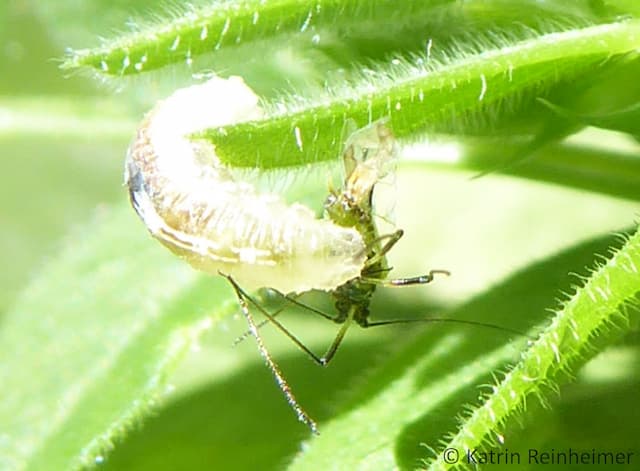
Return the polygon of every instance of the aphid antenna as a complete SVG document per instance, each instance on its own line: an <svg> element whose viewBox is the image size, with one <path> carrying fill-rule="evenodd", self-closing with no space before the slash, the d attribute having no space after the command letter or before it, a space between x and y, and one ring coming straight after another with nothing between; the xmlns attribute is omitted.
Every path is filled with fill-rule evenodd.
<svg viewBox="0 0 640 471"><path fill-rule="evenodd" d="M532 341L536 340L536 338L524 332L495 324L488 323L477 321L449 318L431 318L410 319L398 319L369 322L361 326L364 328L402 324L427 323L449 323L467 325L478 327L483 327L524 337Z"/></svg>
<svg viewBox="0 0 640 471"><path fill-rule="evenodd" d="M488 328L525 337L532 341L536 339L524 332L495 324L487 323L479 321L466 320L449 318L421 318L419 319L399 319L370 322L360 325L364 328L398 324L421 323L449 323L469 325ZM363 281L387 287L397 287L431 283L434 279L435 275L440 275L451 276L449 270L435 269L425 274L417 276L387 280L383 279L362 277ZM392 268L388 268L383 271L390 271Z"/></svg>

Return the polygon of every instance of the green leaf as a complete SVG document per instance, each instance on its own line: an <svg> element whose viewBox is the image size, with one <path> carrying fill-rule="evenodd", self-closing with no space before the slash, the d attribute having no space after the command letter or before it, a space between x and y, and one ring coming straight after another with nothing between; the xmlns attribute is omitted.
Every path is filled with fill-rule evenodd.
<svg viewBox="0 0 640 471"><path fill-rule="evenodd" d="M531 266L455 311L450 317L457 319L477 319L526 331L533 326L547 326L536 342L526 349L515 367L509 367L526 341L526 337L509 341L509 334L492 333L488 336L475 330L452 329L442 326L434 326L404 347L398 354L386 359L379 370L357 389L358 394L339 407L334 419L323 427L323 434L309 444L293 463L292 469L325 469L335 462L348 469L390 469L396 467L411 468L427 458L437 458L429 469L447 469L442 460L442 438L455 431L457 435L445 446L458 450L462 458L468 450L478 449L501 433L500 425L508 415L521 411L525 401L536 395L542 396L556 384L558 371L571 372L578 360L584 362L593 352L588 348L596 332L610 331L613 325L619 325L627 313L622 306L633 301L640 288L640 234L636 233L607 263L602 265L550 321L545 319L557 289L571 290L574 281L567 273L581 272L585 264L594 265L593 254L607 249L612 240L595 241ZM482 404L471 414L462 412L471 404L478 403L476 386L493 382L494 372L507 369L502 382L481 399ZM456 418L463 414L469 416L459 425Z"/></svg>
<svg viewBox="0 0 640 471"><path fill-rule="evenodd" d="M104 74L117 75L137 74L141 72L155 69L179 62L191 65L193 58L207 52L285 34L300 33L327 25L350 24L353 20L364 21L376 18L397 18L397 22L415 15L424 16L435 6L452 0L407 1L400 10L393 0L376 1L362 0L347 2L340 0L280 0L268 2L252 0L243 2L218 2L208 5L190 7L176 18L163 21L157 24L139 27L141 31L106 42L101 48L74 51L63 66L67 68L90 67Z"/></svg>
<svg viewBox="0 0 640 471"><path fill-rule="evenodd" d="M572 287L575 292L556 312L551 322L532 345L523 353L518 363L505 374L501 382L494 388L492 393L485 396L483 404L472 412L446 447L458 450L463 454L470 450L477 449L498 434L502 424L511 416L524 410L527 399L541 394L544 388L553 388L558 378L571 373L593 353L593 342L597 337L600 348L605 339L617 330L617 335L629 321L630 308L637 306L640 289L640 230L628 239L623 247L616 251L606 263L598 263L590 277L580 286ZM444 467L443 457L439 457L434 462L432 468Z"/></svg>
<svg viewBox="0 0 640 471"><path fill-rule="evenodd" d="M216 147L216 152L224 163L240 167L277 168L332 160L340 153L345 122L351 119L361 126L379 119L388 118L397 137L408 139L423 135L426 130L464 131L466 121L478 120L493 114L507 118L500 110L509 107L509 102L523 97L526 93L543 94L543 90L561 81L567 81L594 69L598 63L615 54L623 54L640 46L640 21L632 21L608 24L540 35L527 40L514 42L502 39L494 46L473 54L458 54L442 65L415 65L400 61L386 65L363 75L362 80L350 86L343 86L318 97L290 102L284 101L267 107L269 112L264 120L229 125L203 133ZM482 44L483 37L475 39Z"/></svg>
<svg viewBox="0 0 640 471"><path fill-rule="evenodd" d="M491 26L497 27L518 22L521 27L536 27L540 21L553 21L556 25L580 22L598 22L602 17L613 16L614 8L594 8L593 3L585 0L536 2L531 0L505 1L469 1L461 5L451 0L404 1L401 8L392 0L357 0L353 1L329 0L282 0L267 2L251 0L242 2L221 2L190 5L182 10L169 11L152 22L142 19L133 25L134 32L111 39L105 39L101 47L71 51L64 64L64 68L88 68L103 76L117 76L134 75L174 64L184 64L191 67L195 58L213 52L216 57L218 51L245 45L251 46L265 40L278 40L283 37L294 38L299 43L318 47L323 50L342 49L337 55L344 54L345 46L337 43L346 42L347 48L359 50L356 55L380 58L394 50L420 50L428 39L423 37L426 30L432 39L447 41L447 37ZM386 28L374 28L378 22L383 22ZM110 13L117 15L121 12L114 7Z"/></svg>
<svg viewBox="0 0 640 471"><path fill-rule="evenodd" d="M73 469L93 463L133 424L147 414L152 403L166 392L166 375L203 330L226 310L222 281L198 277L194 272L178 263L167 263L168 255L152 244L143 231L131 232L122 229L134 223L130 208L122 210L100 214L91 225L68 236L65 249L29 284L5 318L0 333L3 362L0 378L6 389L0 408L0 422L10 438L1 442L0 465L3 469ZM203 304L211 306L211 312L201 312Z"/></svg>

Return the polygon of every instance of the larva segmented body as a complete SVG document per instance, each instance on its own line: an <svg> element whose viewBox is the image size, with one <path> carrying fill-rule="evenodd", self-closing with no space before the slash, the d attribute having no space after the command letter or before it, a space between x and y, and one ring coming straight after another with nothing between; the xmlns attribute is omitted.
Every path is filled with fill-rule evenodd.
<svg viewBox="0 0 640 471"><path fill-rule="evenodd" d="M360 275L367 258L365 243L360 233L352 227L343 227L327 219L317 219L310 209L300 204L287 205L278 195L259 193L250 183L235 180L230 171L216 157L214 146L207 142L192 140L186 136L201 130L259 118L262 114L256 95L239 77L226 79L214 78L204 83L180 89L159 104L145 117L128 151L125 168L125 179L133 206L154 237L197 269L216 274L220 271L230 275L246 288L271 287L285 293L316 289L329 291Z"/></svg>

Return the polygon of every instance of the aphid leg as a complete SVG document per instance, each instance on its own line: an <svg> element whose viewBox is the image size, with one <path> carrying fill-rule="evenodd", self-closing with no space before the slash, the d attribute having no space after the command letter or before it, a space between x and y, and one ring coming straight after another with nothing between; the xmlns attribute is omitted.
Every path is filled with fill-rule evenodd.
<svg viewBox="0 0 640 471"><path fill-rule="evenodd" d="M291 303L299 307L303 308L328 320L335 322L339 322L337 316L332 316L320 310L301 302L296 299L291 297L291 295L281 295Z"/></svg>
<svg viewBox="0 0 640 471"><path fill-rule="evenodd" d="M324 355L320 357L312 351L288 330L285 326L275 319L275 316L282 312L283 308L271 314L252 297L242 289L232 277L219 271L221 276L225 277L233 287L240 302L243 313L246 317L248 313L244 310L245 306L248 310L247 301L250 303L264 315L266 319L257 325L252 317L253 324L250 324L248 332L239 337L236 342L240 341L249 334L255 337L254 328L257 333L259 327L267 323L272 323L281 331L316 363L321 366L325 366L331 361L343 339L353 319L353 309L348 314L346 320L343 321L341 327L329 348ZM329 315L320 310L314 308L303 303L288 295L284 295L278 292L288 301L295 305L299 306L334 322L338 322L338 318Z"/></svg>
<svg viewBox="0 0 640 471"><path fill-rule="evenodd" d="M299 301L297 299L302 293L294 295L289 294L285 295L279 291L271 289L286 301L290 303L322 317L337 323L337 317L328 314L320 310ZM237 345L251 335L251 331L247 330L237 338L234 340L233 346ZM285 305L276 311L270 314L270 317L274 318L285 310L287 306ZM268 317L256 324L258 329L271 322L271 321Z"/></svg>
<svg viewBox="0 0 640 471"><path fill-rule="evenodd" d="M238 345L248 338L248 337L252 335L252 334L251 330L247 329L233 341L232 346L234 347ZM260 329L270 321L267 319L263 319L265 320L260 321L256 326L258 330ZM275 315L279 314L277 312L273 314Z"/></svg>
<svg viewBox="0 0 640 471"><path fill-rule="evenodd" d="M447 270L437 269L433 269L435 270L430 270L427 274L411 277L395 279L388 280L384 280L384 285L389 286L405 286L417 284L427 284L433 281L434 275L439 274L447 276L450 276L451 273Z"/></svg>
<svg viewBox="0 0 640 471"><path fill-rule="evenodd" d="M341 323L341 326L332 343L323 356L318 359L318 363L325 367L329 363L334 356L346 333L351 324L355 310L355 305L350 309L345 319L338 316L332 316L327 314L322 311L307 305L287 296L283 296L292 303L311 312L319 315L326 319L334 322Z"/></svg>
<svg viewBox="0 0 640 471"><path fill-rule="evenodd" d="M433 281L434 275L439 274L450 276L450 271L440 269L430 270L427 274L412 277L389 280L367 276L362 276L360 280L382 286L405 286L417 284L427 284ZM380 261L395 245L402 237L405 233L401 228L392 233L381 236L376 240L379 242L385 239L389 239L381 248L379 252L375 254L367 260L367 265L371 266ZM380 271L367 271L367 275L374 275ZM381 271L389 271L389 268L385 268Z"/></svg>
<svg viewBox="0 0 640 471"><path fill-rule="evenodd" d="M353 320L353 314L355 310L355 306L352 306L345 321L341 326L332 343L324 355L320 359L322 365L325 366L329 363L334 356L344 337Z"/></svg>
<svg viewBox="0 0 640 471"><path fill-rule="evenodd" d="M346 319L342 319L337 316L332 316L327 314L322 311L307 305L289 297L290 296L283 296L290 302L311 312L319 315L326 319L334 322L338 322L342 324L332 343L323 356L317 359L317 361L320 365L325 366L331 361L335 354L353 320L353 308L347 315Z"/></svg>
<svg viewBox="0 0 640 471"><path fill-rule="evenodd" d="M378 257L382 257L386 255L404 235L404 231L401 229L399 229L394 232L390 234L382 236L378 239L381 241L387 238L389 239L381 249L379 254L377 254Z"/></svg>
<svg viewBox="0 0 640 471"><path fill-rule="evenodd" d="M387 280L385 279L366 277L361 277L362 281L373 284L390 287L395 286L407 286L419 284L427 284L432 282L437 274L448 276L450 276L450 272L446 270L435 269L428 272L427 274L411 277Z"/></svg>
<svg viewBox="0 0 640 471"><path fill-rule="evenodd" d="M247 301L253 305L260 313L266 317L267 321L271 323L275 326L282 332L296 345L318 364L323 365L321 358L312 351L296 337L281 323L252 297L242 289L232 277L219 271L221 276L225 277L230 283L236 292L238 299L242 299L246 305ZM250 325L251 335L254 335L252 330Z"/></svg>
<svg viewBox="0 0 640 471"><path fill-rule="evenodd" d="M236 338L231 346L236 346L247 338L251 335L251 330L247 330ZM271 322L267 317L256 324L258 330L266 325ZM271 317L275 317L282 313L286 308L286 306L282 306L282 307L275 311L276 312L271 313ZM287 300L293 301L294 300L276 290L273 290L279 295ZM296 298L300 295L295 295Z"/></svg>
<svg viewBox="0 0 640 471"><path fill-rule="evenodd" d="M398 230L392 233L381 236L376 240L376 243L382 242L384 240L388 239L378 252L368 259L366 263L369 266L373 265L379 262L395 245L402 237L404 235L404 231L402 229L398 229Z"/></svg>
<svg viewBox="0 0 640 471"><path fill-rule="evenodd" d="M256 340L259 351L276 380L279 387L285 396L288 403L295 412L299 420L307 425L315 435L319 434L315 421L305 412L297 401L290 387L279 368L272 358L265 346L260 335L256 324L250 312L246 299L250 299L244 291L240 288L232 277L221 273L222 276L226 277L233 287L236 293L240 306L249 326L249 329Z"/></svg>

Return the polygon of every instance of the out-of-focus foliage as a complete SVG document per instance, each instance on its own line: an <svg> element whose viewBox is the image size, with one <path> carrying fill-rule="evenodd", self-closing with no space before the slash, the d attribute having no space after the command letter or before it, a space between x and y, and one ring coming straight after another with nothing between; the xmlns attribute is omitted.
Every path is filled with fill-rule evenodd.
<svg viewBox="0 0 640 471"><path fill-rule="evenodd" d="M182 21L182 7L157 9L157 2L70 1L10 2L0 4L0 155L2 162L0 312L0 469L72 469L96 464L109 469L238 469L337 468L408 469L443 466L442 446L526 452L574 449L623 452L637 448L639 361L636 302L638 287L638 235L633 235L640 184L637 111L640 95L637 52L640 35L635 1L408 1L398 10L397 2L280 0L263 5L249 0L216 23L216 8L200 1ZM269 115L247 147L254 150L306 117L334 120L337 127L320 126L329 135L341 132L343 117L358 119L363 86L370 87L373 102L394 98L387 109L405 144L394 184L378 186L393 203L393 216L407 234L390 255L398 277L436 268L449 268L454 276L427 287L379 291L373 305L373 318L443 316L501 325L539 339L476 327L447 324L350 331L333 364L320 370L277 333L265 328L266 341L304 407L319 421L321 437L310 437L289 409L249 339L234 349L229 344L246 327L229 315L237 310L233 293L223 280L195 273L150 239L128 204L120 173L127 145L143 112L158 98L194 81L191 74L213 70L223 75L240 74L273 105L281 102L284 112ZM200 56L195 47L162 56L150 73L104 74L101 63L122 64L124 43L133 59L140 35L126 36L128 18L137 32L160 28L183 37L216 37L215 24L239 36ZM317 351L329 344L336 327L304 312L282 314L287 326ZM261 30L236 30L242 13L252 12L257 11ZM319 205L326 190L326 177L309 168L304 175L317 186ZM75 56L64 51L97 47L99 35L108 38L101 49ZM420 91L431 94L423 110L410 106ZM59 69L62 61L77 67L79 58L96 56L80 68ZM331 310L322 295L307 300ZM310 14L309 5L320 3L323 14ZM541 409L535 396L552 406ZM627 230L627 239L611 235Z"/></svg>

